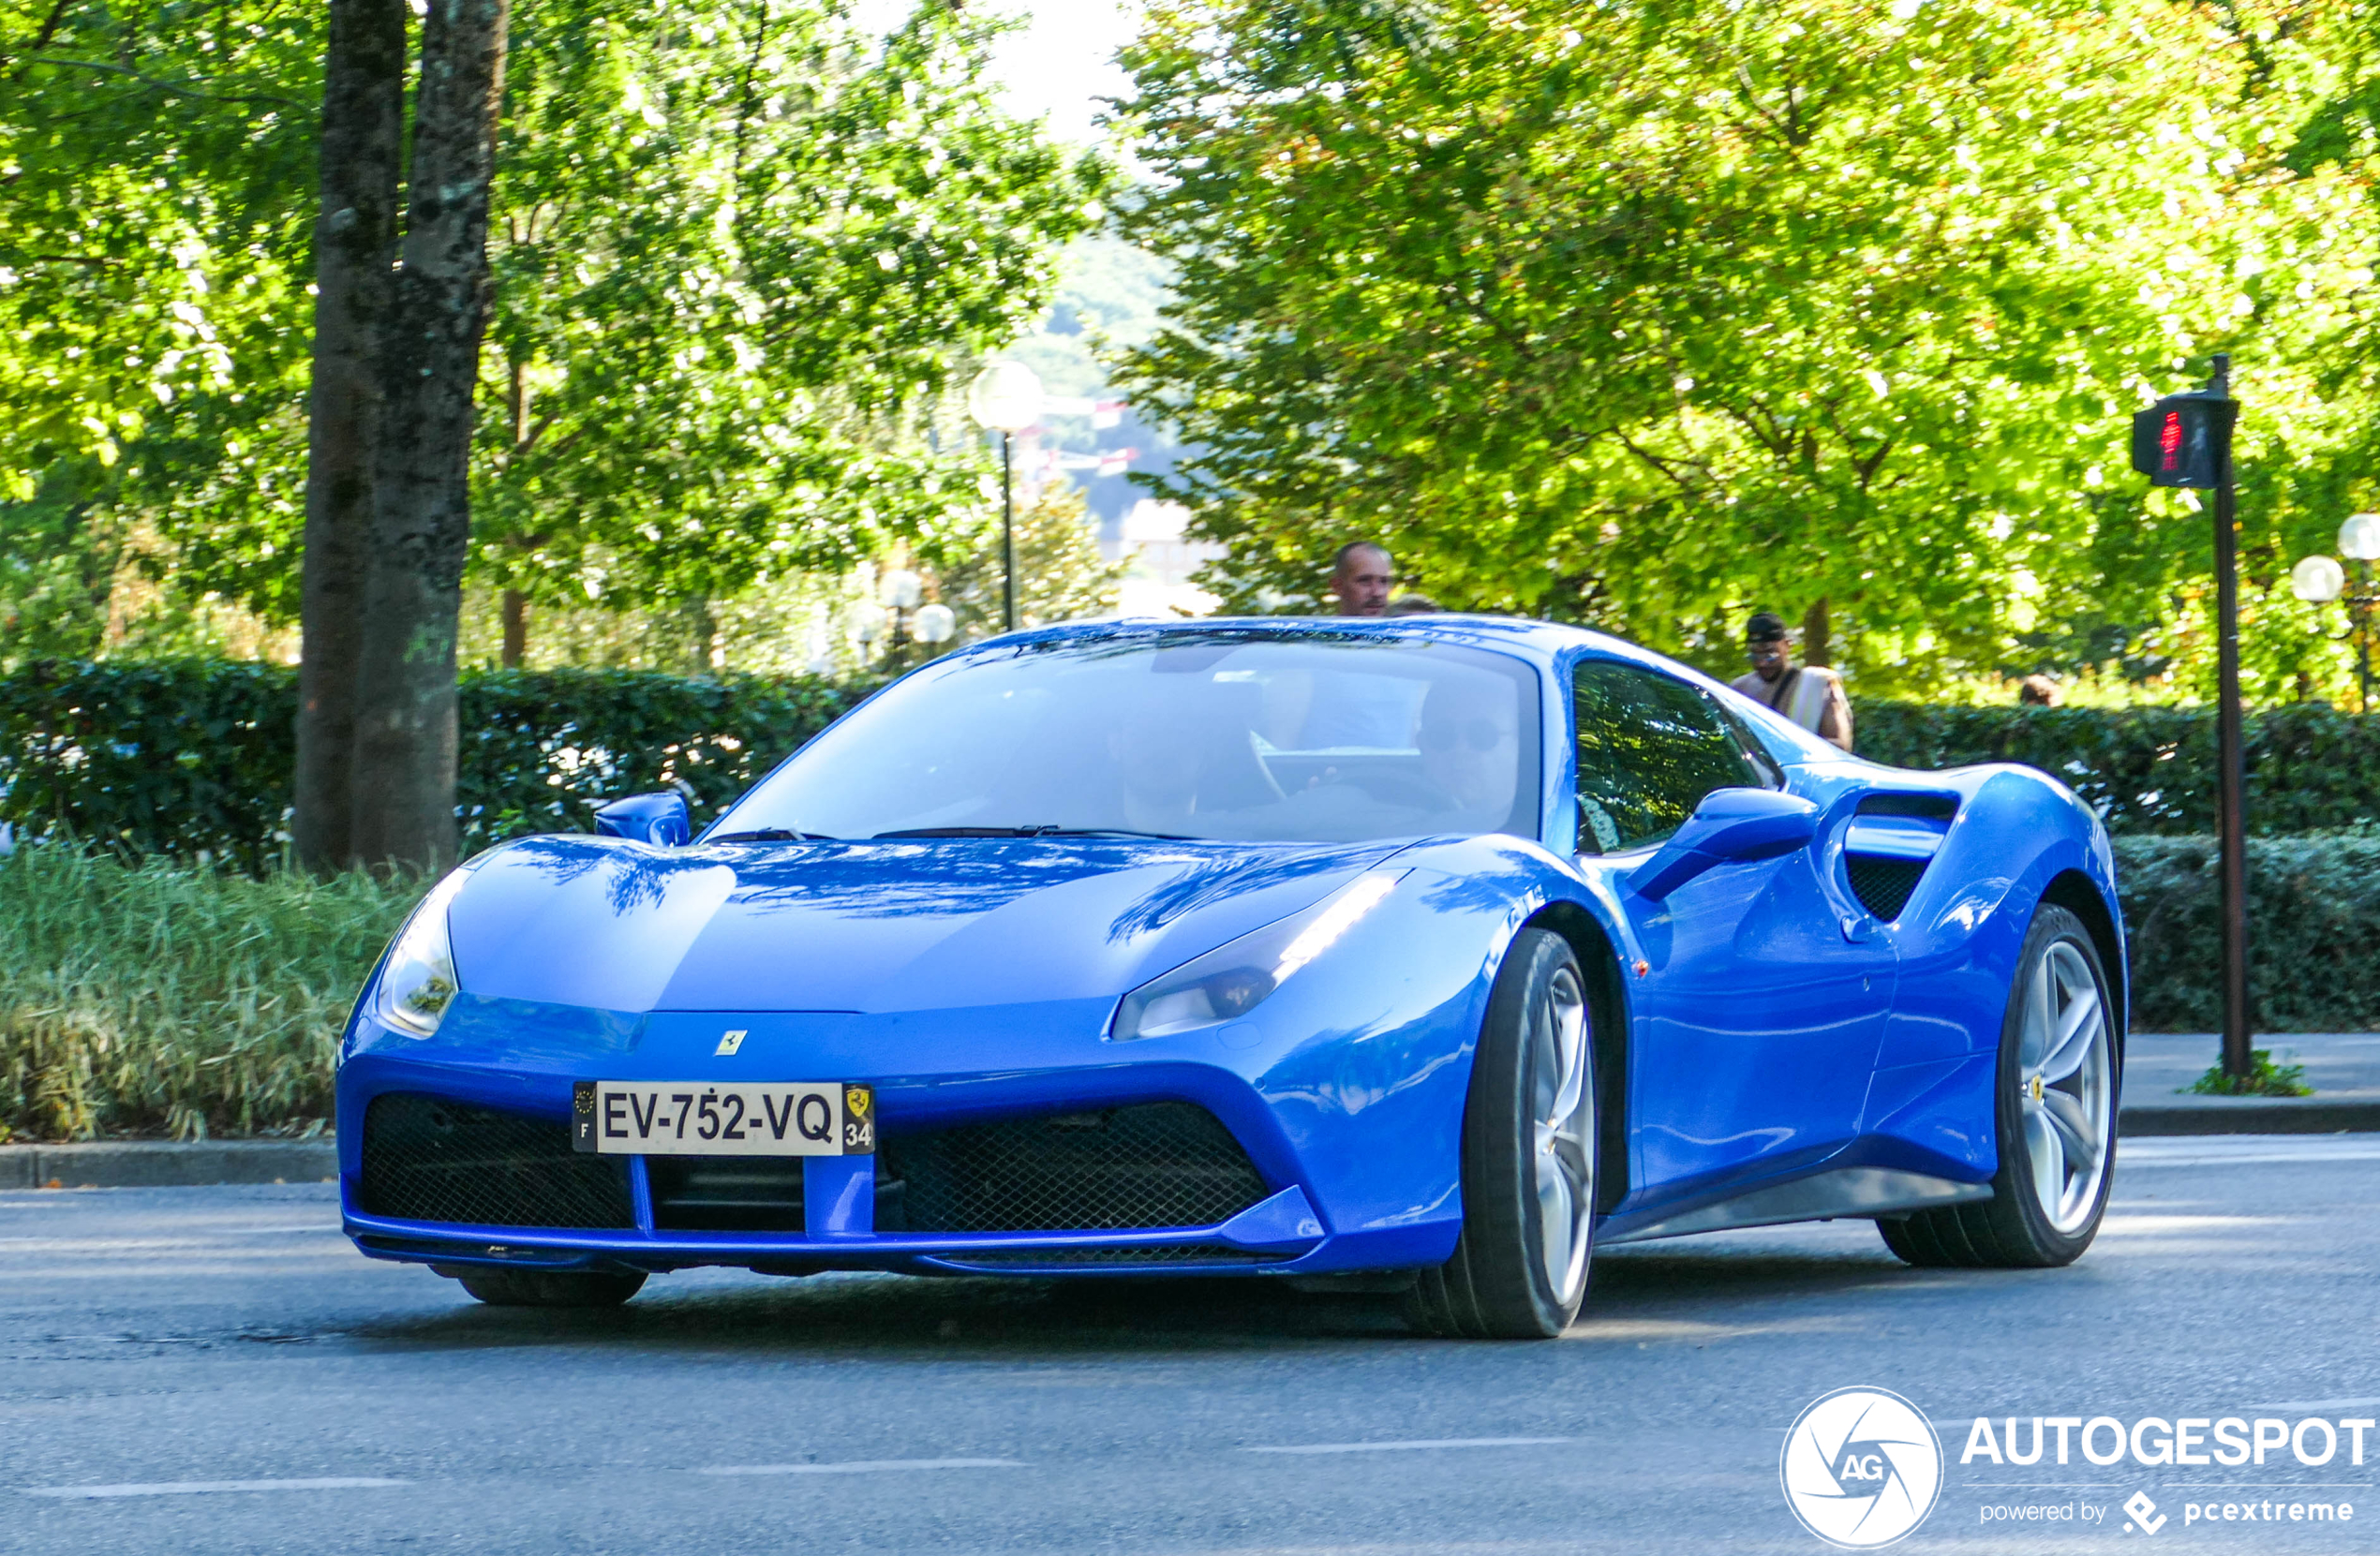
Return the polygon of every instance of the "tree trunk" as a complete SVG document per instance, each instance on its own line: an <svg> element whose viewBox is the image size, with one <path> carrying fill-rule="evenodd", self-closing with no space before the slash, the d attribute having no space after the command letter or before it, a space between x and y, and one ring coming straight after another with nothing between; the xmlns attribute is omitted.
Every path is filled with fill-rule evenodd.
<svg viewBox="0 0 2380 1556"><path fill-rule="evenodd" d="M377 467L374 541L358 705L351 848L364 862L440 869L456 854L456 639L469 529L469 474L478 358L491 292L486 246L489 200L509 16L509 0L432 0L424 23L405 238L384 371L388 418Z"/></svg>
<svg viewBox="0 0 2380 1556"><path fill-rule="evenodd" d="M1831 628L1828 599L1822 596L1816 599L1807 609L1803 623L1802 662L1817 666L1831 666Z"/></svg>
<svg viewBox="0 0 2380 1556"><path fill-rule="evenodd" d="M524 662L528 630L526 595L517 589L505 589L501 597L501 616L502 631L501 664L504 669L519 669Z"/></svg>
<svg viewBox="0 0 2380 1556"><path fill-rule="evenodd" d="M293 850L301 866L319 872L340 868L350 861L350 768L376 460L381 408L377 363L391 302L407 28L406 0L330 0L320 154L320 200L316 234L317 285L302 589L302 652L294 783Z"/></svg>

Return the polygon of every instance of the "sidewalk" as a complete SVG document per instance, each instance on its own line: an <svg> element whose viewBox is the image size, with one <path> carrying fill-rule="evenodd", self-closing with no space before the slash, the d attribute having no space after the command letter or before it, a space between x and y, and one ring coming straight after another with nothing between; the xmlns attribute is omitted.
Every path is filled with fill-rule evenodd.
<svg viewBox="0 0 2380 1556"><path fill-rule="evenodd" d="M2302 1064L2314 1095L2299 1098L2234 1098L2192 1095L2182 1090L2220 1059L2221 1040L2217 1034L2133 1034L2127 1048L2120 1127L2121 1135L2312 1133L2380 1130L2380 1033L2277 1033L2254 1037L2253 1046L2269 1050L2275 1065Z"/></svg>

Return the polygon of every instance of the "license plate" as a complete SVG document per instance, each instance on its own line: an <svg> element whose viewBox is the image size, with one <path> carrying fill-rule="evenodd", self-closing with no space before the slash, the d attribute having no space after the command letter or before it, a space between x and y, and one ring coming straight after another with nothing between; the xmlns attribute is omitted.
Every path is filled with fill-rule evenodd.
<svg viewBox="0 0 2380 1556"><path fill-rule="evenodd" d="M613 1154L796 1156L873 1153L875 1138L871 1087L842 1083L670 1083L583 1081L574 1084L573 1145L577 1151Z"/></svg>

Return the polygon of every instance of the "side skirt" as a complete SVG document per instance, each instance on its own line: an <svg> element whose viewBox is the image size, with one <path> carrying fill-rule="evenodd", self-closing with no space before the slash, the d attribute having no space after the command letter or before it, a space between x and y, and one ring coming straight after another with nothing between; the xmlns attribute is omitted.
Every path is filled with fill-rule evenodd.
<svg viewBox="0 0 2380 1556"><path fill-rule="evenodd" d="M1769 1186L1685 1212L1646 1226L1598 1238L1603 1245L1636 1242L1704 1232L1826 1219L1863 1219L1994 1197L1989 1183L1965 1183L1904 1170L1870 1167L1846 1167L1817 1174L1785 1184Z"/></svg>

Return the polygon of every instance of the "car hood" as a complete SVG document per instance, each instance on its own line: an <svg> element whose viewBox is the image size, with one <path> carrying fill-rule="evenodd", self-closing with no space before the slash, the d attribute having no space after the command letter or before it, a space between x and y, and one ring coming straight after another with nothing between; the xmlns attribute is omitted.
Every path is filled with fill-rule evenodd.
<svg viewBox="0 0 2380 1556"><path fill-rule="evenodd" d="M1402 845L1277 845L1091 838L879 840L665 850L612 838L555 835L521 840L478 861L448 911L458 978L467 994L621 1011L902 1011L1118 995L1207 949L1312 904Z"/></svg>

